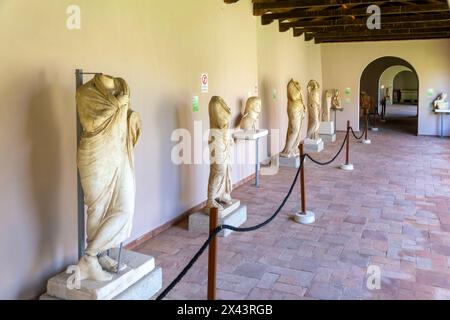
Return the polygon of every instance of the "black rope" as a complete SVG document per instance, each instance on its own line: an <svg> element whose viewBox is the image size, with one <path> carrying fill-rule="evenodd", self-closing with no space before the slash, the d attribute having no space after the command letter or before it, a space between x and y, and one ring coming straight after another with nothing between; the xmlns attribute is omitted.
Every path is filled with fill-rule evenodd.
<svg viewBox="0 0 450 320"><path fill-rule="evenodd" d="M349 138L349 135L350 131L348 130L345 138L338 152L330 161L326 162L320 162L311 157L309 154L306 155L311 161L319 165L323 166L328 165L334 162L341 153L346 143Z"/></svg>
<svg viewBox="0 0 450 320"><path fill-rule="evenodd" d="M361 140L365 134L366 131L364 131L368 129L367 128L363 131L361 136L360 137L356 136L356 134L351 126L350 129L352 133L352 134L356 140Z"/></svg>
<svg viewBox="0 0 450 320"><path fill-rule="evenodd" d="M164 299L167 295L184 277L208 247L212 241L222 230L226 229L237 232L249 232L254 231L261 228L265 226L275 219L281 211L285 205L292 193L297 181L302 167L305 159L304 155L301 160L300 166L297 172L294 180L290 188L288 193L279 207L271 217L265 221L255 226L251 227L243 228L239 228L228 225L221 225L219 226L211 232L208 238L197 253L194 256L182 271L172 282L155 300L160 300Z"/></svg>

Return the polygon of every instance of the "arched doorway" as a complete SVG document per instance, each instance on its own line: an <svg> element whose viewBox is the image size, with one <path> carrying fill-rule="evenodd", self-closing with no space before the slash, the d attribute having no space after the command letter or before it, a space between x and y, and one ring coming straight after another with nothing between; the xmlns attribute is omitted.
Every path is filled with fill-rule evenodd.
<svg viewBox="0 0 450 320"><path fill-rule="evenodd" d="M388 130L418 135L418 121L419 81L417 73L412 65L405 60L397 57L387 56L376 59L368 64L362 73L360 80L360 92L370 96L373 102L373 107L371 110L371 121L380 120L386 121L379 125ZM386 101L386 108L382 107ZM388 99L384 100L385 96ZM360 109L360 116L362 115Z"/></svg>

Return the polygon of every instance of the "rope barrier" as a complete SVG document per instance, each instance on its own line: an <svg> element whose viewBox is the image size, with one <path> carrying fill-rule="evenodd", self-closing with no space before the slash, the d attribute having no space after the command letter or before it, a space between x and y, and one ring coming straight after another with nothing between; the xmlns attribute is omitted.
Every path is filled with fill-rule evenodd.
<svg viewBox="0 0 450 320"><path fill-rule="evenodd" d="M357 138L352 128L350 126L345 138L337 154L328 162L319 162L307 154L301 157L300 165L288 193L278 208L269 219L255 226L242 228L229 225L221 225L212 231L207 239L198 251L181 272L170 284L155 300L163 300L167 295L184 277L187 273L194 265L211 243L216 236L222 231L226 229L236 232L251 232L263 228L275 219L279 214L286 204L292 193L297 182L306 157L318 165L328 165L335 161L342 151L350 135L350 130L357 140L363 138Z"/></svg>
<svg viewBox="0 0 450 320"><path fill-rule="evenodd" d="M320 162L311 157L309 154L306 155L310 160L316 164L323 166L328 165L334 162L341 153L346 143L349 138L349 130L347 130L347 133L345 138L338 152L330 161L324 162Z"/></svg>
<svg viewBox="0 0 450 320"><path fill-rule="evenodd" d="M364 137L365 133L365 130L363 131L361 136L360 137L356 136L356 134L351 126L350 129L352 133L352 134L356 140L360 140Z"/></svg>
<svg viewBox="0 0 450 320"><path fill-rule="evenodd" d="M211 232L208 238L197 253L194 256L182 271L172 282L155 300L160 300L164 299L169 292L180 282L208 247L213 239L223 230L226 229L237 232L250 232L262 228L274 220L279 214L283 208L290 197L296 184L302 167L305 159L305 156L301 160L300 166L297 172L294 180L290 188L288 193L279 207L271 217L265 221L257 225L251 227L243 228L239 228L228 225L222 225L218 226L215 230Z"/></svg>

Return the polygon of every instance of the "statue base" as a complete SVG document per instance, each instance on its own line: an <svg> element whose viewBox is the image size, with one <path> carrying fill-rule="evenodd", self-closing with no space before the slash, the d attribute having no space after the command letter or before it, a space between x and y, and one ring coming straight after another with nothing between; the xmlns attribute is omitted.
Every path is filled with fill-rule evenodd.
<svg viewBox="0 0 450 320"><path fill-rule="evenodd" d="M289 158L280 156L279 159L279 165L285 167L293 168L298 169L300 166L300 157L298 156Z"/></svg>
<svg viewBox="0 0 450 320"><path fill-rule="evenodd" d="M113 274L114 276L111 281L104 282L88 280L81 281L77 289L70 289L68 284L77 284L70 280L72 277L76 280L75 274L68 274L64 272L50 279L47 284L47 293L41 296L39 300L150 300L162 287L162 272L161 268L155 268L155 260L153 257L131 251L123 250L121 260L128 267L118 274ZM118 250L111 250L111 257L117 260Z"/></svg>
<svg viewBox="0 0 450 320"><path fill-rule="evenodd" d="M328 121L330 122L322 122L320 123L319 134L322 135L331 135L335 133L334 122L332 121Z"/></svg>
<svg viewBox="0 0 450 320"><path fill-rule="evenodd" d="M323 151L324 147L324 143L322 139L320 138L316 140L310 139L306 139L304 144L305 152L319 152Z"/></svg>
<svg viewBox="0 0 450 320"><path fill-rule="evenodd" d="M231 205L233 209L226 208L222 211L219 212L219 219L218 224L220 225L224 224L229 225L235 227L239 227L244 224L247 220L247 205L241 205L240 201L236 201L237 205L234 203ZM210 219L209 215L204 212L198 212L189 216L189 224L188 228L190 232L195 232L209 234L209 225ZM226 237L230 235L233 231L225 229L221 231L218 236L222 237Z"/></svg>
<svg viewBox="0 0 450 320"><path fill-rule="evenodd" d="M337 137L336 138L336 134L320 134L321 139L325 142L330 143L331 143L335 142Z"/></svg>
<svg viewBox="0 0 450 320"><path fill-rule="evenodd" d="M380 129L376 127L372 127L368 130L375 132L378 132L379 130Z"/></svg>
<svg viewBox="0 0 450 320"><path fill-rule="evenodd" d="M368 145L371 144L371 140L369 139L365 139L361 140L361 143L364 144Z"/></svg>

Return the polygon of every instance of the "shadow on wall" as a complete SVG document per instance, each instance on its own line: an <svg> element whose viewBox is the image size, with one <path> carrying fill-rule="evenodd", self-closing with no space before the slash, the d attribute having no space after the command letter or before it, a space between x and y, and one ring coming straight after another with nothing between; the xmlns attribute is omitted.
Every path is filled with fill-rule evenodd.
<svg viewBox="0 0 450 320"><path fill-rule="evenodd" d="M30 259L28 275L31 279L27 287L23 288L19 294L19 299L28 299L36 295L36 291L39 287L45 292L45 280L54 274L54 262L58 254L58 238L61 233L60 226L60 216L65 213L59 212L61 207L59 202L61 189L61 132L61 128L57 120L57 108L64 107L57 104L62 91L64 97L64 89L58 86L56 81L46 81L45 75L41 74L38 78L42 83L30 100L27 116L27 136L30 142L29 175L31 179L31 191L33 195L36 230L35 248L34 255Z"/></svg>

